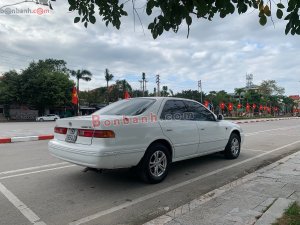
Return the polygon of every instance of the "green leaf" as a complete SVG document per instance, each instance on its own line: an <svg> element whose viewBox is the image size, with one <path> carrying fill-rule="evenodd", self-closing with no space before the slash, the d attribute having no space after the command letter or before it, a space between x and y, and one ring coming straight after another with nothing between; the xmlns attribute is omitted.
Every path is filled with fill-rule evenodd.
<svg viewBox="0 0 300 225"><path fill-rule="evenodd" d="M95 24L96 20L95 16L91 16L90 15L89 20L92 24Z"/></svg>
<svg viewBox="0 0 300 225"><path fill-rule="evenodd" d="M291 28L290 22L291 23L290 21L286 26L285 32L286 36L289 32Z"/></svg>
<svg viewBox="0 0 300 225"><path fill-rule="evenodd" d="M76 0L68 0L68 3L71 5L75 5L76 4Z"/></svg>
<svg viewBox="0 0 300 225"><path fill-rule="evenodd" d="M285 7L282 3L278 3L277 6L277 7L281 9L285 8Z"/></svg>
<svg viewBox="0 0 300 225"><path fill-rule="evenodd" d="M74 19L74 23L78 23L80 21L80 17L75 17Z"/></svg>
<svg viewBox="0 0 300 225"><path fill-rule="evenodd" d="M154 23L153 22L148 25L148 29L152 30L154 27Z"/></svg>
<svg viewBox="0 0 300 225"><path fill-rule="evenodd" d="M187 15L186 20L187 25L191 25L192 23L192 19L189 15L188 17Z"/></svg>
<svg viewBox="0 0 300 225"><path fill-rule="evenodd" d="M276 15L278 19L281 19L283 16L283 11L281 9L277 9Z"/></svg>
<svg viewBox="0 0 300 225"><path fill-rule="evenodd" d="M163 32L163 27L160 25L157 26L157 31L158 35L161 35Z"/></svg>
<svg viewBox="0 0 300 225"><path fill-rule="evenodd" d="M270 16L271 16L271 12L269 7L267 4L264 8L264 11L265 15Z"/></svg>
<svg viewBox="0 0 300 225"><path fill-rule="evenodd" d="M147 15L151 15L152 11L153 10L149 7L147 7L146 10Z"/></svg>
<svg viewBox="0 0 300 225"><path fill-rule="evenodd" d="M220 10L220 17L222 18L226 17L226 13L223 9L221 12Z"/></svg>
<svg viewBox="0 0 300 225"><path fill-rule="evenodd" d="M264 14L261 18L260 16L259 22L263 27L267 22L267 18Z"/></svg>

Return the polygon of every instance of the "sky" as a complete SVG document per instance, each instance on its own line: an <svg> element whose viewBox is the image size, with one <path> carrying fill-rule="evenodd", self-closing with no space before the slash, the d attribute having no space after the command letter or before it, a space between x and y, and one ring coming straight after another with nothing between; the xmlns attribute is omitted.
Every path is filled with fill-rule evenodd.
<svg viewBox="0 0 300 225"><path fill-rule="evenodd" d="M243 15L234 14L222 19L217 16L211 21L194 18L189 37L187 39L187 26L182 25L178 33L166 32L154 40L146 26L153 18L147 17L143 9L138 10L143 26L133 17L130 0L127 4L128 17L122 19L121 29L119 30L111 26L106 27L98 15L96 25L90 24L87 29L80 23L74 25L75 12L69 12L67 0L52 2L53 10L40 16L35 13L25 14L20 13L8 15L0 11L0 74L13 69L19 71L26 68L31 61L49 58L62 59L66 61L69 69L89 69L93 75L92 81L88 82L82 81L80 85L81 90L89 90L106 85L104 78L104 71L107 67L114 76L114 80L119 79L126 79L134 89L140 89L141 73L146 72L147 88L151 93L156 85L155 76L159 73L161 81L161 86L168 86L174 93L189 89L198 90L198 80L202 80L202 87L204 92L225 90L230 93L234 92L234 88L246 86L246 74L253 74L253 83L258 85L264 80L276 80L279 86L285 87L285 95L300 94L300 78L299 55L300 49L299 36L285 35L284 31L286 22L274 19L274 25L269 21L266 26L259 25L257 11L250 11ZM33 11L38 8L48 9L48 6L42 6L31 3L26 3L9 7L11 9L29 9ZM19 2L19 0L0 0L0 8L5 5ZM137 8L144 6L144 0L137 1Z"/></svg>

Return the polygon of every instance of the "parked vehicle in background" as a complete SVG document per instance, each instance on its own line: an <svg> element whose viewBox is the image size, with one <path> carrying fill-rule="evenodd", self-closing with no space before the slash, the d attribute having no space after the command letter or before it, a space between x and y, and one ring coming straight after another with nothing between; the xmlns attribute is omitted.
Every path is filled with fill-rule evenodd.
<svg viewBox="0 0 300 225"><path fill-rule="evenodd" d="M38 117L37 116L36 121L42 122L45 121L56 121L56 120L61 118L57 115L53 114L49 114L44 116Z"/></svg>
<svg viewBox="0 0 300 225"><path fill-rule="evenodd" d="M58 120L56 123L54 139L50 141L48 146L51 154L61 159L79 165L99 169L110 169L135 167L138 172L144 180L150 183L157 183L162 181L167 175L170 163L217 152L221 152L229 159L236 159L239 155L244 135L239 125L224 120L222 115L217 116L201 104L195 101L186 99L166 97L145 97L122 100L109 105L89 116L76 117Z"/></svg>

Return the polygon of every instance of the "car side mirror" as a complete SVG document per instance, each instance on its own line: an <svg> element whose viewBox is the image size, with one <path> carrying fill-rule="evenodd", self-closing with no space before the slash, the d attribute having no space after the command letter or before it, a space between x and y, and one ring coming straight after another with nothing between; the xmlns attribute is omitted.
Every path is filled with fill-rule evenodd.
<svg viewBox="0 0 300 225"><path fill-rule="evenodd" d="M217 116L218 121L219 120L224 120L224 116L220 114Z"/></svg>

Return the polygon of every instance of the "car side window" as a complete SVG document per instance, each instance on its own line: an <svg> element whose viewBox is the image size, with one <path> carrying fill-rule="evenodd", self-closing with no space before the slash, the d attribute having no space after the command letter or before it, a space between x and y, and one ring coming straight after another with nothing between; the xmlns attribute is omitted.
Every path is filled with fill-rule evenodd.
<svg viewBox="0 0 300 225"><path fill-rule="evenodd" d="M184 102L187 106L189 117L190 115L190 120L201 121L215 121L215 117L214 116L210 111L200 104L196 102L190 101L184 101Z"/></svg>
<svg viewBox="0 0 300 225"><path fill-rule="evenodd" d="M161 116L160 118L164 120L185 120L185 118L187 111L186 105L184 104L182 100L167 100L162 111Z"/></svg>

